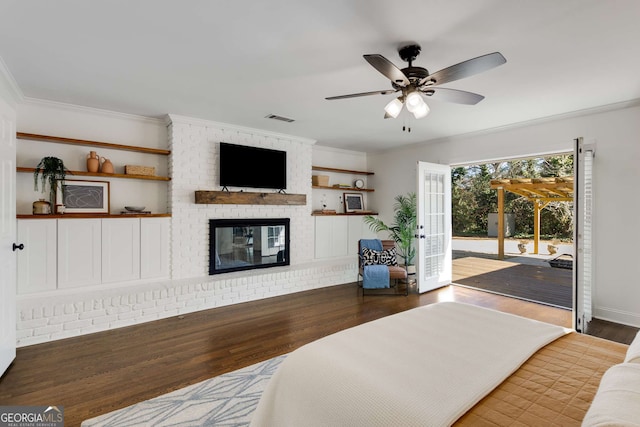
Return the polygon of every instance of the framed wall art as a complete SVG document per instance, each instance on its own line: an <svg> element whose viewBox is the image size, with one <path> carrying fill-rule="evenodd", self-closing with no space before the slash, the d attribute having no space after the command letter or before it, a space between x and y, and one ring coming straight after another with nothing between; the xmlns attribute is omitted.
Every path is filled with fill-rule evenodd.
<svg viewBox="0 0 640 427"><path fill-rule="evenodd" d="M63 204L65 213L101 213L108 214L110 211L110 189L108 181L65 180L59 183L56 193L56 205Z"/></svg>
<svg viewBox="0 0 640 427"><path fill-rule="evenodd" d="M364 211L363 195L359 193L343 193L345 210L345 213L360 212Z"/></svg>

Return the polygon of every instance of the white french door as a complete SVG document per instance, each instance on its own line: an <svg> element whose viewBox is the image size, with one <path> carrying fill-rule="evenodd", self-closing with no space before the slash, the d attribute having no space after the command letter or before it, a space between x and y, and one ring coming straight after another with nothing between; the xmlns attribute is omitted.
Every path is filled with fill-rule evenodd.
<svg viewBox="0 0 640 427"><path fill-rule="evenodd" d="M450 166L423 162L418 162L417 174L417 283L419 292L423 293L450 284L452 279L452 242L451 219L451 173Z"/></svg>
<svg viewBox="0 0 640 427"><path fill-rule="evenodd" d="M588 325L592 317L592 295L594 275L593 212L594 205L593 180L595 148L594 144L585 144L582 138L575 139L574 162L574 253L573 268L574 290L574 322L573 327L579 332L586 333Z"/></svg>
<svg viewBox="0 0 640 427"><path fill-rule="evenodd" d="M16 199L15 191L16 163L16 143L15 112L0 100L0 273L0 376L5 372L15 357L16 353L16 250L14 245L16 237L16 213L15 209Z"/></svg>

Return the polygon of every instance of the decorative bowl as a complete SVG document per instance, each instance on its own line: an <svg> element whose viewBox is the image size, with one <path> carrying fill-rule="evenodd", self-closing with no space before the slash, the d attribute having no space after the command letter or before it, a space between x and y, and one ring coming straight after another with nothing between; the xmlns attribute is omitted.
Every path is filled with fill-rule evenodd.
<svg viewBox="0 0 640 427"><path fill-rule="evenodd" d="M125 206L125 208L127 211L136 212L140 212L144 210L146 208L143 206Z"/></svg>

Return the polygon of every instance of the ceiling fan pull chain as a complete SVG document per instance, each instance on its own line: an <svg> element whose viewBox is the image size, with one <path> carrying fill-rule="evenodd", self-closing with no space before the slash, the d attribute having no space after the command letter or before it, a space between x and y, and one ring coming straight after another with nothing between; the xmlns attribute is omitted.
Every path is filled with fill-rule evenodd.
<svg viewBox="0 0 640 427"><path fill-rule="evenodd" d="M406 131L410 133L411 132L410 121L409 119L409 125L406 125L406 122L403 118L403 125L402 130L403 132Z"/></svg>

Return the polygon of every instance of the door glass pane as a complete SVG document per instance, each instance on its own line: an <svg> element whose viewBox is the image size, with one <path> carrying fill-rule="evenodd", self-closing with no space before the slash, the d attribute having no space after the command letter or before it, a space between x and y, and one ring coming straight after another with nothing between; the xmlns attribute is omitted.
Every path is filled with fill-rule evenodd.
<svg viewBox="0 0 640 427"><path fill-rule="evenodd" d="M445 212L444 175L435 173L425 173L424 189L425 193L423 199L426 205L424 207L425 217L422 222L425 226L424 233L425 238L424 253L425 277L431 277L438 276L442 271L444 267L445 233L444 235L445 222Z"/></svg>

